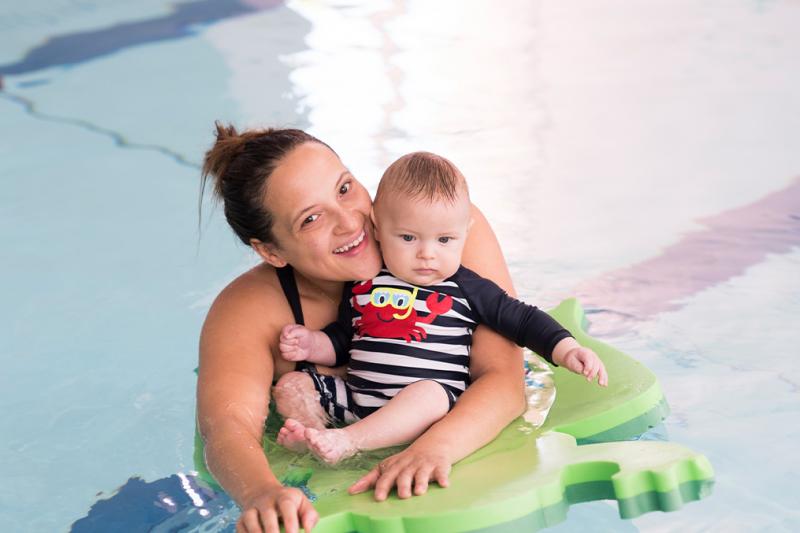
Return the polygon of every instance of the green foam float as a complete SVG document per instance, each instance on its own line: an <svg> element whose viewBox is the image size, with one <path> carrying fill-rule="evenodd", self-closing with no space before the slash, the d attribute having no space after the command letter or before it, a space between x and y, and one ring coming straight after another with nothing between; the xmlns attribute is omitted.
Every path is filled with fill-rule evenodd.
<svg viewBox="0 0 800 533"><path fill-rule="evenodd" d="M602 388L562 368L554 369L557 397L544 424L536 429L518 417L493 441L453 466L447 490L432 484L425 496L402 500L393 495L386 502L374 502L371 493L349 496L347 489L374 461L346 462L336 468L328 468L308 456L295 455L274 444L274 430L268 427L263 445L273 469L284 484L301 487L315 499L314 504L321 517L315 533L418 533L475 531L488 532L532 531L564 521L569 505L592 500L617 500L621 518L633 518L653 510L675 511L688 502L698 500L710 494L713 483L713 468L704 456L673 442L626 441L659 423L669 411L655 375L638 362L614 348L590 337L585 331L586 321L582 306L573 298L549 312L585 346L592 348L601 357L610 375L608 388ZM204 464L202 439L195 435L195 464L201 478L215 486L215 482Z"/></svg>

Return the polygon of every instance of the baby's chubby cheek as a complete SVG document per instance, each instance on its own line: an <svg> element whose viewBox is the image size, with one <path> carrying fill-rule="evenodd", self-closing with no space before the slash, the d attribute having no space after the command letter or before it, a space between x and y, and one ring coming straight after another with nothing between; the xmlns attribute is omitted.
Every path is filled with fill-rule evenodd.
<svg viewBox="0 0 800 533"><path fill-rule="evenodd" d="M397 254L393 254L389 248L383 254L383 260L386 267L394 276L403 279L413 274L412 264L410 259L406 259L401 256L399 258ZM411 282L411 280L405 280Z"/></svg>

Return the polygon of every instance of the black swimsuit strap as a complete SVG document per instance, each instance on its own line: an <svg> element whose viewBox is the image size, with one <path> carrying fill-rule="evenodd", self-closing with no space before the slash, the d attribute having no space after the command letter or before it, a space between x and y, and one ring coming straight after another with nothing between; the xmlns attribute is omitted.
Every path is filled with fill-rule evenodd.
<svg viewBox="0 0 800 533"><path fill-rule="evenodd" d="M296 324L304 325L304 320L299 293L293 269L290 265L280 268L276 268L276 272L281 286L292 311Z"/></svg>
<svg viewBox="0 0 800 533"><path fill-rule="evenodd" d="M276 272L282 289L293 314L294 319L296 324L304 325L304 320L299 292L296 281L293 268L289 265L281 268L276 268ZM296 362L295 370L299 371L312 365L304 361Z"/></svg>

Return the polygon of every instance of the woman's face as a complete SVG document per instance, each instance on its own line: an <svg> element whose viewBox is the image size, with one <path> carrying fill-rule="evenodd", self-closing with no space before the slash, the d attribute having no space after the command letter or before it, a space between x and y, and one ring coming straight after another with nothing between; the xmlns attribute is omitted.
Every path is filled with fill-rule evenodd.
<svg viewBox="0 0 800 533"><path fill-rule="evenodd" d="M350 173L335 153L321 143L307 142L293 149L280 163L268 179L265 201L266 208L274 215L273 233L277 241L274 253L306 276L320 280L341 281L369 279L377 275L381 266L381 257L373 235L369 214L371 206L371 200L367 191Z"/></svg>

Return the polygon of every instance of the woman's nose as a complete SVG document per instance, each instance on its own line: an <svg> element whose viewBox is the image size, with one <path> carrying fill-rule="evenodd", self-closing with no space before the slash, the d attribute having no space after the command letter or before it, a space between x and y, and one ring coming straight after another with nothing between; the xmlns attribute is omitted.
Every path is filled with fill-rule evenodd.
<svg viewBox="0 0 800 533"><path fill-rule="evenodd" d="M351 234L360 229L363 225L363 216L358 210L344 209L340 209L338 214L336 230L337 234Z"/></svg>

